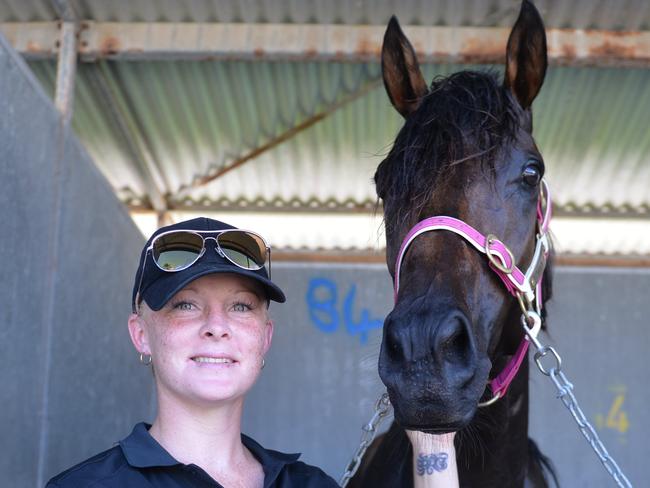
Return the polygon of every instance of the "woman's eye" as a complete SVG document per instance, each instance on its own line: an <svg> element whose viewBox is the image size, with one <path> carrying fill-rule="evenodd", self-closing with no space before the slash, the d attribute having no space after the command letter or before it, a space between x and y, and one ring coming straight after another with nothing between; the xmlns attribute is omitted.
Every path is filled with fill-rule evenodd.
<svg viewBox="0 0 650 488"><path fill-rule="evenodd" d="M192 310L193 306L191 303L187 302L179 302L174 304L173 308L178 310L187 311Z"/></svg>
<svg viewBox="0 0 650 488"><path fill-rule="evenodd" d="M235 303L233 307L233 310L237 312L245 312L251 310L251 306L245 303L240 303Z"/></svg>
<svg viewBox="0 0 650 488"><path fill-rule="evenodd" d="M536 186L540 183L542 176L541 170L537 163L529 163L524 169L522 176L524 183L532 187Z"/></svg>

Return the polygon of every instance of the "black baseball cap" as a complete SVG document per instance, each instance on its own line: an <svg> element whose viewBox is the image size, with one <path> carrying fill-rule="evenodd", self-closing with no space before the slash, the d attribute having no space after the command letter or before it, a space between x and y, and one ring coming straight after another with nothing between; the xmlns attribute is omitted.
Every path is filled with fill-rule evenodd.
<svg viewBox="0 0 650 488"><path fill-rule="evenodd" d="M153 239L159 234L173 230L210 231L232 229L238 229L233 226L210 218L200 217L160 228L150 237L142 250L132 293L132 306L134 313L137 309L136 304L137 294L139 288L140 296L152 310L156 311L161 309L175 294L194 280L205 275L216 273L231 273L245 276L254 280L263 286L267 294L268 299L278 302L285 302L286 298L281 289L271 281L265 267L255 270L242 269L217 253L214 241L206 241L206 252L193 264L187 268L176 272L167 272L160 269L153 260L152 253L147 251Z"/></svg>

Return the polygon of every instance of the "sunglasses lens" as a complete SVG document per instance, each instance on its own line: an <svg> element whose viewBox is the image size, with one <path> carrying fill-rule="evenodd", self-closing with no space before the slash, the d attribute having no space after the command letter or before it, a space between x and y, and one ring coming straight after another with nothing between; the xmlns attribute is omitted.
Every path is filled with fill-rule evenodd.
<svg viewBox="0 0 650 488"><path fill-rule="evenodd" d="M221 234L217 238L218 244L227 258L237 265L245 269L256 270L264 266L266 259L266 245L261 237L251 233L237 230L235 231L227 231Z"/></svg>
<svg viewBox="0 0 650 488"><path fill-rule="evenodd" d="M201 236L190 232L172 232L156 239L153 246L153 258L157 265L162 269L168 271L176 271L181 270L193 264L200 255L203 248L203 240Z"/></svg>

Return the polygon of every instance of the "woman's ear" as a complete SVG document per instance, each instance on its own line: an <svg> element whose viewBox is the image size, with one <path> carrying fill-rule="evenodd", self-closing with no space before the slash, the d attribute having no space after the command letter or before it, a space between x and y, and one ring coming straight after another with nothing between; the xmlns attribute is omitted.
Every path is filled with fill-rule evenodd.
<svg viewBox="0 0 650 488"><path fill-rule="evenodd" d="M129 317L128 321L129 335L134 346L139 353L151 355L151 351L149 347L149 343L145 324L142 316L135 313L132 313Z"/></svg>
<svg viewBox="0 0 650 488"><path fill-rule="evenodd" d="M266 355L271 346L274 329L274 325L273 321L269 318L266 322L264 332L263 355Z"/></svg>

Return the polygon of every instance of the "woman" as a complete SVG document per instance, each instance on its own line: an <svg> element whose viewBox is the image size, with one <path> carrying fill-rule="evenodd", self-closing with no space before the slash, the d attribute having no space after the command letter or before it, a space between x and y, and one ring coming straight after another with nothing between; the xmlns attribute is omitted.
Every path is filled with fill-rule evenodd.
<svg viewBox="0 0 650 488"><path fill-rule="evenodd" d="M198 218L162 228L154 233L142 251L132 296L133 311L128 322L130 335L141 362L153 368L157 392L158 412L152 425L138 423L131 434L114 447L81 463L50 480L47 487L146 487L335 487L337 483L320 469L300 462L297 455L268 450L241 433L241 419L245 396L261 372L273 335L273 324L268 314L269 301L285 302L285 295L270 279L265 267L270 267L270 249L259 235L208 218ZM426 449L431 436L413 434L412 443ZM420 479L428 486L429 478Z"/></svg>

